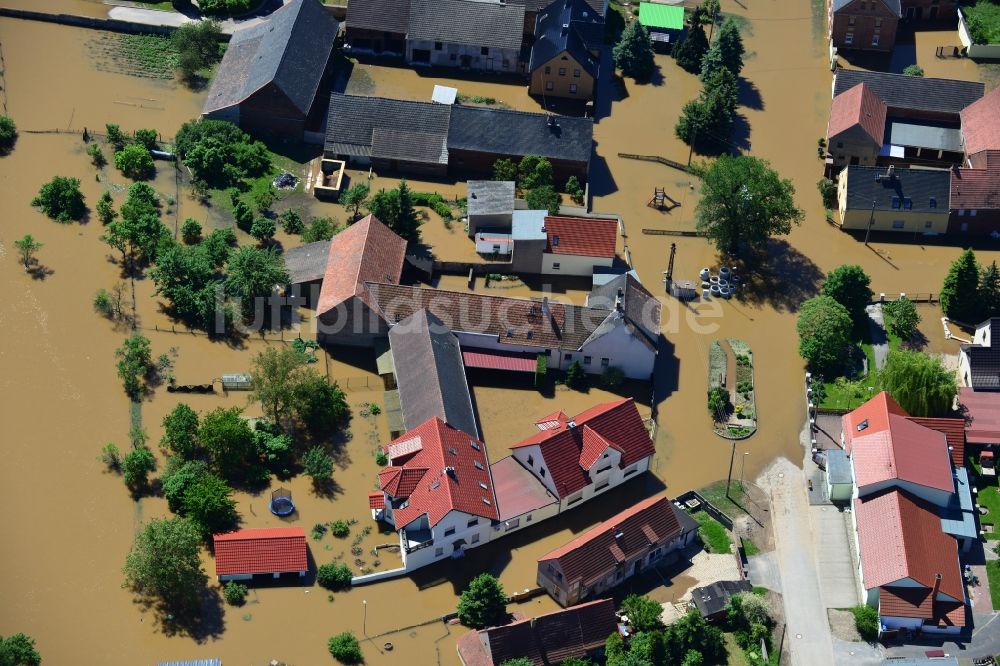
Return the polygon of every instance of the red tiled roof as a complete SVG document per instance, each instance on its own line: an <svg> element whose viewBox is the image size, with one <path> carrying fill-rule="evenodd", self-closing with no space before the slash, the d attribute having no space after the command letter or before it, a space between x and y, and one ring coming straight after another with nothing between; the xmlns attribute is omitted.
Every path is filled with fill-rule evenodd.
<svg viewBox="0 0 1000 666"><path fill-rule="evenodd" d="M950 448L950 455L952 463L955 467L965 467L965 421L960 418L936 418L908 417L910 421L927 428L940 432L945 435L947 444Z"/></svg>
<svg viewBox="0 0 1000 666"><path fill-rule="evenodd" d="M928 588L934 587L936 573L941 575L940 592L954 599L964 601L964 586L959 562L957 540L942 531L941 520L935 507L929 503L898 489L888 489L867 497L854 500L860 553L865 589L871 589L891 585L908 578Z"/></svg>
<svg viewBox="0 0 1000 666"><path fill-rule="evenodd" d="M402 272L407 243L373 215L369 215L338 234L332 239L317 307L317 314L321 315L336 307L353 296L360 296L368 305L372 306L365 282L398 283Z"/></svg>
<svg viewBox="0 0 1000 666"><path fill-rule="evenodd" d="M934 602L931 588L897 587L881 587L879 591L879 613L883 616L918 618L925 620L924 624L962 627L966 626L966 612L964 603L941 601Z"/></svg>
<svg viewBox="0 0 1000 666"><path fill-rule="evenodd" d="M951 170L950 195L950 209L1000 209L1000 149L987 151L976 161L982 164L982 168L963 168ZM1000 126L1000 119L996 122Z"/></svg>
<svg viewBox="0 0 1000 666"><path fill-rule="evenodd" d="M632 398L626 398L618 401L601 404L584 411L571 419L561 412L550 416L544 420L559 419L557 425L543 429L537 434L513 445L513 449L534 445L538 445L559 497L564 498L589 484L588 468L583 464L600 444L594 434L605 440L614 448L622 452L620 466L624 468L653 454L656 450ZM585 430L590 430L591 434L585 435Z"/></svg>
<svg viewBox="0 0 1000 666"><path fill-rule="evenodd" d="M582 431L582 447L579 462L582 468L589 471L601 458L603 453L610 448L615 449L621 453L625 453L620 447L603 437L588 425L584 425Z"/></svg>
<svg viewBox="0 0 1000 666"><path fill-rule="evenodd" d="M617 564L647 551L651 543L666 543L678 537L683 530L671 502L666 497L658 496L649 498L622 512L562 546L546 554L538 560L540 568L547 562L557 561L568 586L576 581L585 586L613 571ZM657 539L649 539L650 529ZM616 534L622 535L616 539Z"/></svg>
<svg viewBox="0 0 1000 666"><path fill-rule="evenodd" d="M380 510L385 508L385 497L383 492L371 492L368 494L369 506L370 509Z"/></svg>
<svg viewBox="0 0 1000 666"><path fill-rule="evenodd" d="M385 447L387 453L394 444L413 438L420 438L420 448L403 462L391 458L392 466L379 473L381 488L392 497L397 499L408 498L407 506L393 510L395 526L403 527L426 513L430 526L435 525L453 509L495 520L500 519L484 443L450 426L439 418L433 417L409 431Z"/></svg>
<svg viewBox="0 0 1000 666"><path fill-rule="evenodd" d="M550 493L540 480L512 456L508 456L490 465L499 516L499 520L506 521L555 502L556 498Z"/></svg>
<svg viewBox="0 0 1000 666"><path fill-rule="evenodd" d="M308 571L308 559L305 533L302 527L248 529L213 535L216 570L217 576L229 575Z"/></svg>
<svg viewBox="0 0 1000 666"><path fill-rule="evenodd" d="M968 106L960 112L962 129L967 155L972 155L984 150L1000 150L1000 87Z"/></svg>
<svg viewBox="0 0 1000 666"><path fill-rule="evenodd" d="M615 257L617 234L617 221L613 219L582 218L547 216L544 223L548 242L546 252L553 254L609 258Z"/></svg>
<svg viewBox="0 0 1000 666"><path fill-rule="evenodd" d="M987 445L992 444L1000 444L1000 392L977 392L968 387L961 387L959 391L959 402L965 411L965 419L966 439L969 444Z"/></svg>
<svg viewBox="0 0 1000 666"><path fill-rule="evenodd" d="M887 481L895 480L904 481L948 492L954 492L954 484L946 438L942 433L914 422L885 391L843 417L846 449L853 461L856 481L859 489Z"/></svg>
<svg viewBox="0 0 1000 666"><path fill-rule="evenodd" d="M833 98L828 126L828 139L832 142L835 136L853 127L858 125L881 147L883 139L886 119L886 105L865 83L861 83Z"/></svg>
<svg viewBox="0 0 1000 666"><path fill-rule="evenodd" d="M465 367L503 370L535 373L537 365L537 358L533 356L514 355L495 352L463 351L462 354Z"/></svg>

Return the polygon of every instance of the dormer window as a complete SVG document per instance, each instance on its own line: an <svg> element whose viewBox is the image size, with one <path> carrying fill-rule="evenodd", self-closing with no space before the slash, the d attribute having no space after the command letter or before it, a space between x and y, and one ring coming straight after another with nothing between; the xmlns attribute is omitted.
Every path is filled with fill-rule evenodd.
<svg viewBox="0 0 1000 666"><path fill-rule="evenodd" d="M866 419L862 421L857 425L857 431L859 432L863 431L869 427L869 423L868 419Z"/></svg>
<svg viewBox="0 0 1000 666"><path fill-rule="evenodd" d="M559 236L557 235L553 235L552 241L552 245L554 246L558 246L559 244Z"/></svg>
<svg viewBox="0 0 1000 666"><path fill-rule="evenodd" d="M893 196L891 202L891 207L894 209L899 209L900 207L900 198L896 196Z"/></svg>

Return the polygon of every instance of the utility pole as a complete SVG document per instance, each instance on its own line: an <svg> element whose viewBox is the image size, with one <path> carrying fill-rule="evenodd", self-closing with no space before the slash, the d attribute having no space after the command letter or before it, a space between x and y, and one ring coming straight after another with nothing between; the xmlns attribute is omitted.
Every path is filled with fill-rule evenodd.
<svg viewBox="0 0 1000 666"><path fill-rule="evenodd" d="M732 442L732 449L731 458L727 480L726 497L731 500L730 494L731 478L734 464L735 450L736 441L735 438Z"/></svg>
<svg viewBox="0 0 1000 666"><path fill-rule="evenodd" d="M363 600L363 635L367 638L366 624L367 614L367 600Z"/></svg>
<svg viewBox="0 0 1000 666"><path fill-rule="evenodd" d="M745 491L743 483L743 478L745 461L747 456L749 456L749 452L744 452L742 459L741 457L740 480L740 490L745 496Z"/></svg>
<svg viewBox="0 0 1000 666"><path fill-rule="evenodd" d="M869 240L870 232L874 222L874 214L877 200L873 199L870 217L866 232L864 244L865 246L869 246Z"/></svg>

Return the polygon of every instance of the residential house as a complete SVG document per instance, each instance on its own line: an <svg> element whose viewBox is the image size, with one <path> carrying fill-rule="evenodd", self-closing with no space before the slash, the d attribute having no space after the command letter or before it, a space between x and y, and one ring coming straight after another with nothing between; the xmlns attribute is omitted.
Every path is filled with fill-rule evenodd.
<svg viewBox="0 0 1000 666"><path fill-rule="evenodd" d="M389 413L390 432L399 434L415 428L429 419L436 417L452 427L477 437L479 433L466 377L462 353L458 340L438 318L424 308L392 326L388 334L394 372L393 377L401 409L401 418L395 419Z"/></svg>
<svg viewBox="0 0 1000 666"><path fill-rule="evenodd" d="M971 344L963 344L960 351L959 364L959 371L963 384L976 392L1000 392L1000 318L995 317L978 324Z"/></svg>
<svg viewBox="0 0 1000 666"><path fill-rule="evenodd" d="M595 406L571 418L560 410L535 422L538 433L513 445L513 456L527 469L531 471L560 502L560 512L586 501L648 470L655 448L641 416L632 399L628 398Z"/></svg>
<svg viewBox="0 0 1000 666"><path fill-rule="evenodd" d="M491 72L517 73L520 56L524 18L524 6L499 0L410 0L406 58L409 64L458 67Z"/></svg>
<svg viewBox="0 0 1000 666"><path fill-rule="evenodd" d="M600 54L604 38L604 19L594 11L585 0L555 0L537 15L535 31L528 68L530 94L575 99L589 100L593 98L595 83L599 76Z"/></svg>
<svg viewBox="0 0 1000 666"><path fill-rule="evenodd" d="M838 209L841 229L863 231L867 230L938 234L947 232L949 224L949 199L951 184L950 170L938 169L897 168L891 165L887 167L847 166L841 171L838 181Z"/></svg>
<svg viewBox="0 0 1000 666"><path fill-rule="evenodd" d="M971 448L975 447L981 450L986 447L993 449L1000 447L1000 392L988 390L978 390L967 386L959 388L959 395L958 400L964 415L966 444Z"/></svg>
<svg viewBox="0 0 1000 666"><path fill-rule="evenodd" d="M410 6L409 0L358 0L351 5L345 20L345 41L352 51L368 52L380 55L404 56L406 52L406 37L409 30Z"/></svg>
<svg viewBox="0 0 1000 666"><path fill-rule="evenodd" d="M618 221L613 219L548 216L543 219L547 243L542 256L541 275L566 275L591 277L596 267L610 267L614 262L618 231Z"/></svg>
<svg viewBox="0 0 1000 666"><path fill-rule="evenodd" d="M535 30L538 14L547 8L551 4L552 0L510 0L513 2L524 5L525 9L525 15L524 34L528 43L534 38ZM608 0L586 0L587 4L596 16L606 17L608 8Z"/></svg>
<svg viewBox="0 0 1000 666"><path fill-rule="evenodd" d="M718 581L706 586L696 587L691 590L691 597L690 606L696 609L707 622L717 622L726 618L730 599L737 594L752 592L753 586L749 581L742 579L730 581Z"/></svg>
<svg viewBox="0 0 1000 666"><path fill-rule="evenodd" d="M962 109L960 113L965 152L969 162L973 168L980 169L987 167L987 157L992 151L996 159L995 151L1000 151L1000 88L998 88Z"/></svg>
<svg viewBox="0 0 1000 666"><path fill-rule="evenodd" d="M250 580L259 575L268 575L274 578L280 578L282 574L295 573L300 577L305 576L309 568L305 531L300 527L247 529L212 535L217 579L223 582L233 580Z"/></svg>
<svg viewBox="0 0 1000 666"><path fill-rule="evenodd" d="M353 165L442 176L449 169L464 174L492 174L494 162L502 158L518 160L530 154L545 157L551 162L557 182L563 182L571 175L586 183L593 146L593 119L555 116L493 108L405 101L333 93L331 97L324 152L326 157L346 160Z"/></svg>
<svg viewBox="0 0 1000 666"><path fill-rule="evenodd" d="M230 121L248 132L272 134L299 140L311 140L322 128L332 52L339 25L319 0L293 0L253 26L239 28L234 32L208 92L202 112L202 117Z"/></svg>
<svg viewBox="0 0 1000 666"><path fill-rule="evenodd" d="M639 6L639 12L638 21L648 30L655 49L664 50L670 50L678 43L684 32L684 7L680 5L670 5L657 2L641 2Z"/></svg>
<svg viewBox="0 0 1000 666"><path fill-rule="evenodd" d="M497 230L511 230L512 216L515 209L515 183L511 181L481 180L468 180L467 185L467 206L468 234L471 239L480 229Z"/></svg>
<svg viewBox="0 0 1000 666"><path fill-rule="evenodd" d="M289 275L290 295L297 298L302 298L305 304L313 306L317 303L320 288L327 269L331 240L323 240L289 248L281 254Z"/></svg>
<svg viewBox="0 0 1000 666"><path fill-rule="evenodd" d="M1000 150L982 150L969 159L973 167L952 169L951 178L950 214L948 232L953 233L980 236L1000 237Z"/></svg>
<svg viewBox="0 0 1000 666"><path fill-rule="evenodd" d="M930 21L945 19L954 19L957 15L957 7L958 3L954 0L901 0L902 19L908 22L925 20Z"/></svg>
<svg viewBox="0 0 1000 666"><path fill-rule="evenodd" d="M830 35L832 45L839 50L891 51L895 43L897 29L901 13L900 0L831 0L829 11Z"/></svg>
<svg viewBox="0 0 1000 666"><path fill-rule="evenodd" d="M599 596L651 566L676 561L680 551L691 543L697 533L697 523L674 505L664 496L647 499L607 520L561 547L548 553L538 560L537 582L562 606L571 606L595 596Z"/></svg>
<svg viewBox="0 0 1000 666"><path fill-rule="evenodd" d="M449 557L459 557L468 549L490 541L494 524L499 522L496 496L483 441L447 424L438 417L433 417L383 447L390 463L377 474L382 497L369 496L369 504L378 512L378 517L394 527L399 535L404 569L409 571Z"/></svg>
<svg viewBox="0 0 1000 666"><path fill-rule="evenodd" d="M457 648L463 666L499 666L511 659L526 658L536 666L548 666L562 663L568 659L600 656L608 637L617 631L617 621L613 599L602 599L532 618L528 618L497 627L468 632L459 638Z"/></svg>
<svg viewBox="0 0 1000 666"><path fill-rule="evenodd" d="M886 105L866 84L860 83L833 99L827 131L827 144L834 168L839 169L848 164L874 166L878 159L882 145L886 119Z"/></svg>
<svg viewBox="0 0 1000 666"><path fill-rule="evenodd" d="M335 236L331 241L317 305L317 338L320 342L370 346L376 338L387 334L389 326L373 303L369 283L375 281L385 284L397 284L401 278L407 243L374 216L368 215Z"/></svg>
<svg viewBox="0 0 1000 666"><path fill-rule="evenodd" d="M834 75L833 98L864 82L886 105L888 116L902 119L959 123L961 111L983 97L985 87L983 83L928 77L913 77L900 74L839 68Z"/></svg>

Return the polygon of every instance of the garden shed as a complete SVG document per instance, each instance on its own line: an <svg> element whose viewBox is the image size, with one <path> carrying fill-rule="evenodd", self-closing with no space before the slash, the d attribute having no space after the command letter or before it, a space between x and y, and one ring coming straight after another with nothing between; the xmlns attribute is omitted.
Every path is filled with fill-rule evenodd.
<svg viewBox="0 0 1000 666"><path fill-rule="evenodd" d="M826 452L827 490L830 501L850 501L853 490L853 482L850 463L844 451L840 449L833 449Z"/></svg>

